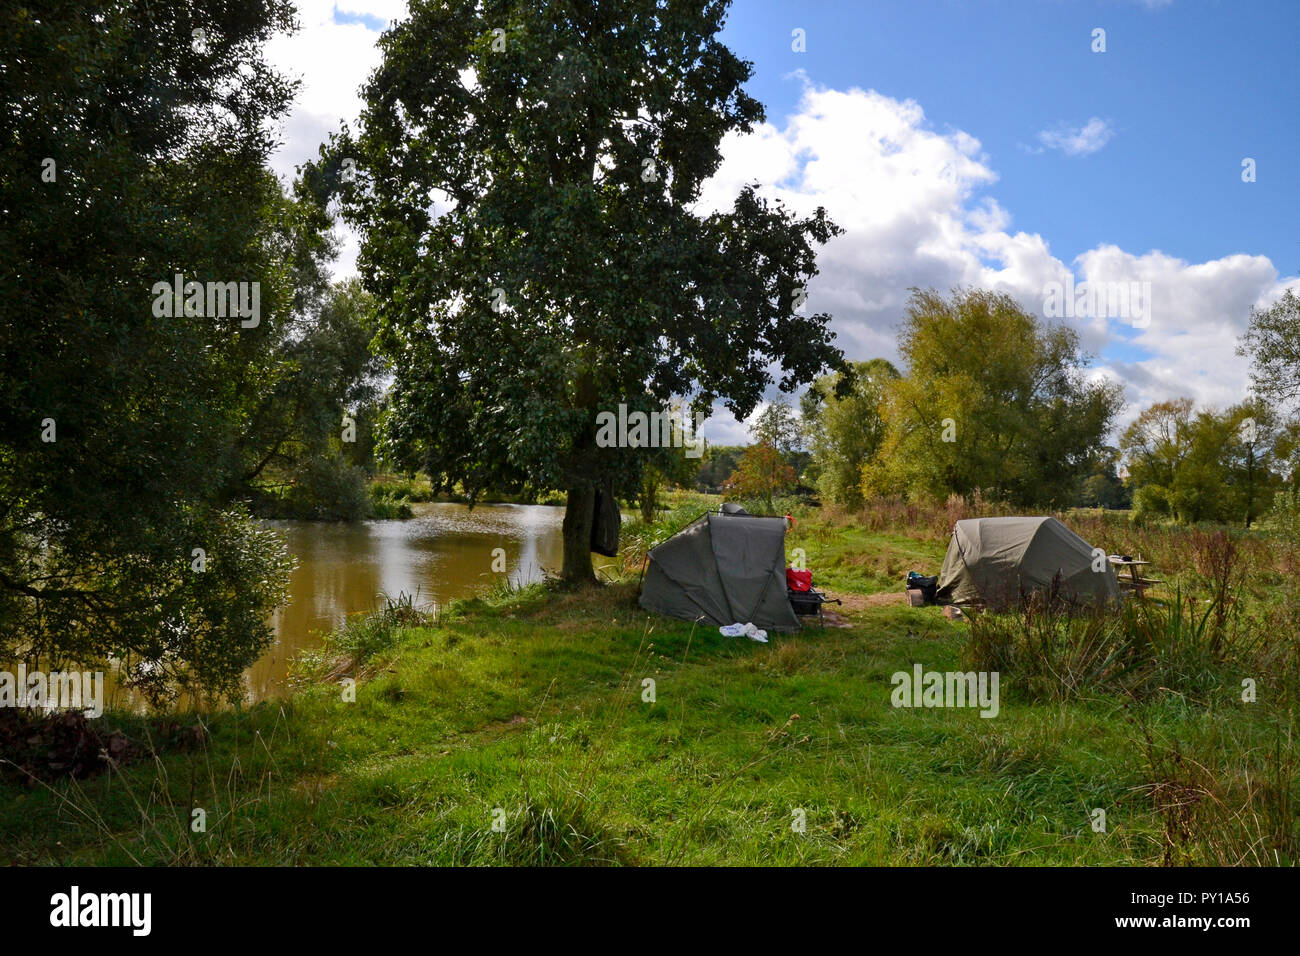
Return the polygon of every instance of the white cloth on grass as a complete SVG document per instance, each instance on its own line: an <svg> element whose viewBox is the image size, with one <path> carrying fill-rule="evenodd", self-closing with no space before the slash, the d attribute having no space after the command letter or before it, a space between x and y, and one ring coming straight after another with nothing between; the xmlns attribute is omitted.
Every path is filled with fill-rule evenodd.
<svg viewBox="0 0 1300 956"><path fill-rule="evenodd" d="M735 624L722 626L718 629L723 636L732 637L746 636L755 641L763 643L768 643L767 631L757 628L753 623Z"/></svg>

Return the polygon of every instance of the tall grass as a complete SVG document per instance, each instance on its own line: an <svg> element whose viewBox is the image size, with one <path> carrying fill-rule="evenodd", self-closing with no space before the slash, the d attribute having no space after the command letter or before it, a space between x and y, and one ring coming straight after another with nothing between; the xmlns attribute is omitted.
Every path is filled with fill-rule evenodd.
<svg viewBox="0 0 1300 956"><path fill-rule="evenodd" d="M1262 660L1279 640L1287 644L1285 634L1266 635L1255 628L1242 628L1236 593L1241 576L1242 547L1226 532L1192 532L1185 547L1200 572L1201 589L1184 591L1180 584L1169 601L1132 597L1118 606L1088 607L1053 602L1041 595L1033 595L1012 613L981 613L972 618L967 656L978 668L998 670L1019 683L1030 697L1059 700L1112 692L1136 698L1159 692L1181 693L1202 700L1242 674L1258 673Z"/></svg>
<svg viewBox="0 0 1300 956"><path fill-rule="evenodd" d="M1078 700L1120 700L1131 717L1140 780L1132 790L1150 805L1160 823L1159 857L1164 865L1286 865L1300 862L1300 834L1296 812L1300 767L1294 747L1295 710L1300 688L1300 644L1294 635L1294 613L1277 604L1262 604L1262 613L1242 610L1243 547L1225 531L1191 530L1184 538L1199 589L1187 593L1179 586L1170 600L1132 599L1118 608L1060 607L1036 597L1012 613L974 615L963 661L970 667L1000 671L1004 692L1056 703Z"/></svg>
<svg viewBox="0 0 1300 956"><path fill-rule="evenodd" d="M1127 512L1086 509L1055 511L1017 508L976 495L968 499L953 494L944 502L908 500L900 497L871 499L855 511L829 505L822 510L829 525L859 527L872 532L886 532L947 544L956 521L969 518L1043 513L1057 518L1094 546L1103 548L1107 553L1128 554L1150 560L1162 575L1209 574L1213 569L1204 560L1211 550L1222 550L1226 541L1236 550L1232 563L1243 579L1261 579L1261 583L1274 587L1300 568L1300 542L1290 543L1276 532L1247 532L1241 529L1183 527L1170 523L1134 523ZM1206 539L1214 539L1209 551L1205 545Z"/></svg>
<svg viewBox="0 0 1300 956"><path fill-rule="evenodd" d="M296 687L304 683L338 680L346 676L359 680L373 672L381 658L396 646L404 630L434 623L436 617L431 611L416 604L416 596L401 592L396 598L381 592L382 606L375 611L349 615L343 625L326 635L319 647L303 650L292 663L290 669L290 683Z"/></svg>
<svg viewBox="0 0 1300 956"><path fill-rule="evenodd" d="M623 524L620 533L620 556L625 573L638 574L649 550L687 525L702 514L717 509L721 501L719 497L688 493L673 493L668 498L670 505L667 509L657 512L653 521L646 522L639 516Z"/></svg>
<svg viewBox="0 0 1300 956"><path fill-rule="evenodd" d="M1138 698L1158 693L1175 693L1203 701L1220 689L1237 686L1241 676L1258 673L1269 652L1277 650L1256 633L1232 629L1218 599L1200 601L1178 590L1171 601L1131 600L1118 609L1077 607L1054 609L1035 596L1015 611L972 615L964 661L974 669L999 671L1007 689L1019 688L1028 698L1057 701L1116 694Z"/></svg>
<svg viewBox="0 0 1300 956"><path fill-rule="evenodd" d="M1134 789L1148 800L1162 824L1161 865L1260 866L1295 865L1300 862L1300 820L1297 816L1297 781L1300 777L1300 760L1296 757L1294 719L1272 722L1262 734L1253 726L1214 721L1205 737L1192 746L1155 728L1143 710L1137 716L1144 782Z"/></svg>
<svg viewBox="0 0 1300 956"><path fill-rule="evenodd" d="M286 711L279 707L267 732L254 731L249 746L237 740L232 748L213 752L211 725L203 718L178 733L168 725L140 726L140 742L132 748L135 756L145 755L149 763L105 758L104 775L90 782L73 777L48 782L30 775L29 785L46 793L57 808L58 825L66 834L63 839L75 845L72 834L82 833L85 844L102 846L99 862L111 865L222 865L249 858L262 835L258 823L264 819L279 777L275 751L289 740ZM177 749L193 752L182 761L164 759ZM50 860L36 855L32 861L49 864ZM229 714L217 719L231 722Z"/></svg>

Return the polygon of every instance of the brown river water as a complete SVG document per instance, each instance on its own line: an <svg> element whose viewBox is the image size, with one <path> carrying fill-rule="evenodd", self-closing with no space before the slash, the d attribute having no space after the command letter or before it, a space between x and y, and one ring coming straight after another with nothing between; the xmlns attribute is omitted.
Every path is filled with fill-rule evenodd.
<svg viewBox="0 0 1300 956"><path fill-rule="evenodd" d="M350 614L381 609L387 600L410 594L415 605L429 611L451 600L481 594L502 581L525 585L561 571L563 507L507 504L468 506L455 503L416 503L413 518L356 522L267 521L281 534L296 563L288 584L287 603L273 614L274 641L268 650L245 674L247 704L285 695L290 662L300 651L320 644L324 635L343 623ZM146 711L145 701L117 683L112 672L104 673L104 706ZM175 703L178 710L190 710L196 703L184 697ZM597 571L616 562L592 555Z"/></svg>
<svg viewBox="0 0 1300 956"><path fill-rule="evenodd" d="M302 649L319 644L322 634L340 625L349 614L381 608L387 595L394 599L403 594L412 595L416 606L430 607L483 592L504 578L516 584L526 584L561 570L563 508L538 505L478 505L471 511L466 505L451 503L413 504L415 518L347 523L276 521L267 523L281 532L298 563L290 578L288 603L274 614L275 644L247 673L250 702L282 695L289 660Z"/></svg>

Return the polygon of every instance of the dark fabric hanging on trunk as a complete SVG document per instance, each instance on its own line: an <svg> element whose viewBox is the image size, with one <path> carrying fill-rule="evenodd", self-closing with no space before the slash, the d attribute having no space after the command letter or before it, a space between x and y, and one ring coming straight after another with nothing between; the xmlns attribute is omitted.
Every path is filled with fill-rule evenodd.
<svg viewBox="0 0 1300 956"><path fill-rule="evenodd" d="M593 552L609 557L615 557L618 553L621 519L618 502L612 491L612 479L607 479L596 487L590 546Z"/></svg>

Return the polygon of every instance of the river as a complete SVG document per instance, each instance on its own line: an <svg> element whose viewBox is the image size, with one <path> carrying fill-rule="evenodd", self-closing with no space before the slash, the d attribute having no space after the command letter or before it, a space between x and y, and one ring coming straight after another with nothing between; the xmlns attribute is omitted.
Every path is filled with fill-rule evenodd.
<svg viewBox="0 0 1300 956"><path fill-rule="evenodd" d="M302 649L319 643L321 634L341 624L348 614L382 607L385 594L395 599L402 593L412 595L417 606L431 606L484 591L503 578L519 584L539 580L546 572L558 573L562 564L562 507L536 505L478 505L471 511L466 505L450 503L413 504L415 518L343 523L276 521L267 523L281 532L298 563L290 578L288 603L274 614L275 643L248 673L250 701L282 695L289 660Z"/></svg>

